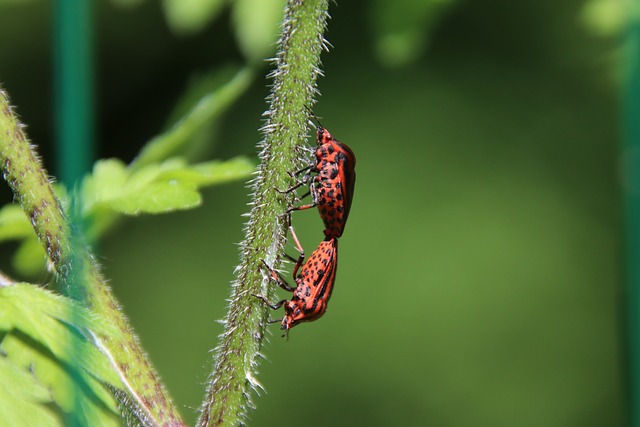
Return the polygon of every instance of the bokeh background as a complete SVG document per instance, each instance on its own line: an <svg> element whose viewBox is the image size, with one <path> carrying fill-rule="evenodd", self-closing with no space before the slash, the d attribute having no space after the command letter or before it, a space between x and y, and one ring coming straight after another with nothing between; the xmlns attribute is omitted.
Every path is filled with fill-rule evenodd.
<svg viewBox="0 0 640 427"><path fill-rule="evenodd" d="M621 278L620 140L618 117L621 6L614 0L550 0L402 1L395 8L380 0L331 3L328 37L334 48L323 55L324 77L319 80L320 98L315 110L332 133L351 146L357 156L357 184L350 221L341 240L337 283L327 315L317 322L296 327L286 341L275 326L258 376L266 391L257 395L249 426L305 426L572 427L625 426L623 304ZM151 357L188 421L194 422L221 327L216 321L224 316L249 201L245 182L206 190L204 206L192 211L127 219L99 245L105 272ZM193 77L229 63L243 63L242 52L233 36L234 15L226 9L196 31L179 31L167 21L166 1L96 1L96 89L98 155L131 160L143 144L162 129L174 105ZM53 174L52 4L46 0L14 1L0 0L0 78ZM242 153L255 157L269 81L261 76L226 116L205 158L228 158ZM314 211L295 213L293 222L308 253L322 238L321 223ZM2 267L10 271L11 245L4 245ZM2 186L3 201L11 200L7 187Z"/></svg>

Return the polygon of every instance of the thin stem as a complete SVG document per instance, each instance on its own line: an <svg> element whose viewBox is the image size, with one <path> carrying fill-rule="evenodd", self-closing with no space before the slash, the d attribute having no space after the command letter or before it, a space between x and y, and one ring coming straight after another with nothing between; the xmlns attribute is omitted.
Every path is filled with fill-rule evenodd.
<svg viewBox="0 0 640 427"><path fill-rule="evenodd" d="M71 257L70 230L59 201L54 194L48 178L40 161L30 145L21 125L14 114L10 105L8 95L0 87L0 160L4 178L12 189L14 196L30 220L32 225L44 247L52 268L60 275L65 276L69 271L69 261Z"/></svg>
<svg viewBox="0 0 640 427"><path fill-rule="evenodd" d="M73 233L59 201L55 196L46 173L11 108L7 94L0 87L0 166L3 170L3 175L13 191L14 196L30 219L34 229L49 258L50 264L62 286L64 293L80 301L102 318L112 322L121 333L116 336L96 336L96 344L112 360L114 368L119 374L127 389L114 394L126 408L127 412L135 414L142 426L184 426L176 409L144 352L95 262L90 251L77 233Z"/></svg>
<svg viewBox="0 0 640 427"><path fill-rule="evenodd" d="M202 406L198 426L236 426L241 424L251 406L250 389L262 387L256 379L257 365L268 322L269 308L253 295L273 295L273 288L268 286L268 280L261 267L263 259L269 266L279 264L286 238L287 221L283 215L293 195L278 193L277 188L288 188L291 184L288 172L299 169L302 163L299 153L307 134L307 107L311 107L316 90L316 80L319 73L320 53L326 45L323 35L326 26L328 1L324 0L289 0L286 9L275 69L271 75L274 80L266 124L263 129L265 137L262 145L261 160L253 188L253 201L242 249L241 263L237 270L237 278L233 285L231 300L220 344L216 350L215 367L209 379L207 394Z"/></svg>
<svg viewBox="0 0 640 427"><path fill-rule="evenodd" d="M228 107L248 89L254 78L255 73L253 69L246 67L239 70L231 79L203 97L184 117L169 130L154 138L148 142L130 166L130 170L138 170L147 165L160 162L184 150L186 145L193 140L193 136L205 126L217 120L226 111Z"/></svg>

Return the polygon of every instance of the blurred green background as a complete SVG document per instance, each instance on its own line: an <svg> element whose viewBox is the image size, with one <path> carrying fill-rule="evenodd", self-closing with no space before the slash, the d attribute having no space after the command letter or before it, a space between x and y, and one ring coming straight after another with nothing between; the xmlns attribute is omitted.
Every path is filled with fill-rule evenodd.
<svg viewBox="0 0 640 427"><path fill-rule="evenodd" d="M324 70L316 112L335 137L350 145L357 155L357 185L350 220L340 244L340 264L336 287L327 315L319 321L294 328L286 342L275 325L258 377L267 390L254 398L258 409L250 414L249 426L345 426L558 427L621 426L625 424L621 274L621 225L616 54L620 48L609 27L608 1L496 0L426 2L407 0L397 3L424 25L405 34L403 16L380 0L332 3L327 39L335 46L323 56ZM238 255L249 195L244 182L206 190L204 206L193 211L128 219L101 243L100 255L105 272L152 359L188 421L193 423L211 365L210 349L216 346ZM225 11L201 30L188 35L172 32L158 2L97 1L95 21L99 155L131 160L143 144L162 129L173 105L193 77L231 62L243 62L231 30L231 15ZM0 77L52 174L52 7L49 1L5 1L0 1ZM226 158L239 154L255 155L269 81L261 77L229 113L207 158ZM323 238L319 216L310 211L294 214L293 222L308 253ZM436 7L428 19L419 13L426 3ZM7 270L12 247L5 246L2 265ZM11 200L7 187L2 186L3 201Z"/></svg>

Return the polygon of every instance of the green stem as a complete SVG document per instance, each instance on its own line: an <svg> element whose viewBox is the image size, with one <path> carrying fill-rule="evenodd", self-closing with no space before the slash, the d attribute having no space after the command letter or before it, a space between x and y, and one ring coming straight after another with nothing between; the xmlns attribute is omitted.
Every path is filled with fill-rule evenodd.
<svg viewBox="0 0 640 427"><path fill-rule="evenodd" d="M10 186L16 199L30 220L39 239L43 244L51 266L58 275L66 276L69 272L69 261L72 257L70 241L70 230L59 201L54 194L48 178L41 163L30 145L21 125L14 114L10 105L8 95L0 87L0 160L4 178Z"/></svg>
<svg viewBox="0 0 640 427"><path fill-rule="evenodd" d="M200 99L186 115L168 131L164 132L147 143L130 166L130 170L138 170L143 167L154 163L158 163L184 150L185 146L192 141L195 134L205 126L219 119L229 106L248 89L253 80L255 71L248 66L239 70L229 81L225 79L223 84Z"/></svg>
<svg viewBox="0 0 640 427"><path fill-rule="evenodd" d="M145 354L94 260L91 253L80 237L73 233L59 201L55 196L47 175L11 108L7 94L0 87L0 166L17 200L30 219L37 236L45 249L51 265L63 287L64 292L79 300L99 316L112 322L121 332L116 336L96 336L97 345L110 357L127 390L114 393L129 413L134 414L142 426L184 426L176 409Z"/></svg>
<svg viewBox="0 0 640 427"><path fill-rule="evenodd" d="M262 259L270 265L278 266L286 239L287 220L282 217L292 198L278 193L275 188L287 188L291 183L288 173L301 165L302 161L298 154L305 143L308 128L306 107L311 107L316 90L316 80L319 73L320 54L325 46L323 35L326 26L328 2L324 0L288 0L275 68L272 74L274 81L267 114L268 120L263 130L265 137L262 147L261 159L254 185L253 201L242 249L242 258L233 287L230 306L225 322L225 330L221 336L221 342L217 349L215 367L209 379L207 394L202 406L198 426L236 426L241 424L250 406L250 388L261 387L256 378L257 364L265 334L269 310L255 295L273 296L273 291L261 269Z"/></svg>

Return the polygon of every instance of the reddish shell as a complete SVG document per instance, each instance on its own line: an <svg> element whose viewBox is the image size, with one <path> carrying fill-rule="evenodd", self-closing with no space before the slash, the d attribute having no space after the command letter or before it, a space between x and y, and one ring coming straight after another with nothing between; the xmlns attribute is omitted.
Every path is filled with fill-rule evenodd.
<svg viewBox="0 0 640 427"><path fill-rule="evenodd" d="M325 227L324 233L327 238L338 238L342 236L350 211L353 197L356 178L355 170L356 158L352 150L345 144L337 140L324 127L318 126L317 133L316 163L310 167L311 171L318 174L312 178L309 173L302 178L302 184L311 180L310 191L313 203L292 208L288 211L308 209L317 206ZM291 188L297 188L300 184Z"/></svg>
<svg viewBox="0 0 640 427"><path fill-rule="evenodd" d="M288 330L299 323L316 320L324 314L334 286L337 269L337 239L329 238L320 243L319 247L314 251L302 268L300 274L296 277L294 268L294 276L297 286L294 291L292 299L284 304L285 312L281 327L284 330Z"/></svg>
<svg viewBox="0 0 640 427"><path fill-rule="evenodd" d="M319 127L317 131L318 147L316 151L317 163L315 169L318 173L313 182L311 188L312 197L316 203L325 227L325 236L338 238L342 236L349 214L353 197L356 178L355 170L356 158L352 150L345 144L338 141L323 127Z"/></svg>
<svg viewBox="0 0 640 427"><path fill-rule="evenodd" d="M334 287L337 268L338 253L337 248L338 242L337 238L326 238L303 265L304 255L302 249L295 234L291 228L292 235L301 253L294 267L292 274L296 284L295 288L288 285L285 279L277 272L264 263L265 267L269 270L270 276L281 288L293 293L291 300L282 300L275 304L272 304L262 296L257 296L273 309L278 309L284 305L285 313L281 323L281 328L287 331L299 323L316 320L322 316L325 312Z"/></svg>

